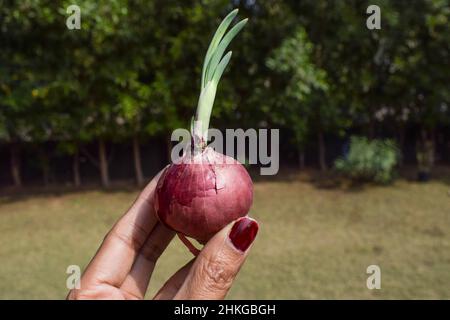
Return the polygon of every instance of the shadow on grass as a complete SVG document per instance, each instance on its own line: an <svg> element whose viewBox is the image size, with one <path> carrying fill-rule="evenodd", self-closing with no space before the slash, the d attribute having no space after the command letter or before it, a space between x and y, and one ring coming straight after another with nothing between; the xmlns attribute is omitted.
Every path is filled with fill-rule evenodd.
<svg viewBox="0 0 450 320"><path fill-rule="evenodd" d="M434 169L430 179L428 182L419 181L417 175L417 166L404 166L395 172L395 177L393 181L389 183L383 184L365 181L354 181L341 176L335 172L330 172L323 175L316 178L314 185L320 189L328 189L332 188L350 192L359 192L371 187L391 187L396 181L401 180L414 184L425 185L428 183L437 182L450 186L450 167L446 166L436 166Z"/></svg>
<svg viewBox="0 0 450 320"><path fill-rule="evenodd" d="M254 182L301 182L308 183L321 190L338 190L346 192L361 192L372 187L391 187L392 183L384 184L380 184L364 181L355 181L347 178L341 175L332 169L323 172L319 170L309 168L302 171L296 168L283 168L276 176L261 176L258 170L254 169L250 170L251 175ZM405 166L396 172L397 177L393 182L397 180L404 180L410 183L414 183L424 185L428 182L420 182L417 178L417 166ZM433 171L429 182L438 182L450 186L450 167L446 166L437 166Z"/></svg>
<svg viewBox="0 0 450 320"><path fill-rule="evenodd" d="M321 171L317 169L309 168L302 170L295 168L283 168L274 176L261 176L258 170L254 169L250 169L250 173L254 182L256 183L261 182L277 182L296 183L301 182L313 185L316 189L330 190L343 189L341 190L358 191L362 190L369 184L365 183L354 182L341 176L334 170L330 169L326 171Z"/></svg>
<svg viewBox="0 0 450 320"><path fill-rule="evenodd" d="M118 193L138 193L142 188L138 187L132 180L121 180L112 182L110 188L102 188L99 184L91 183L87 183L80 187L76 187L72 185L58 185L40 186L36 185L19 188L15 188L11 187L2 189L0 193L0 205L26 200L30 198L41 198L58 197L73 194L80 194L95 191L111 194Z"/></svg>
<svg viewBox="0 0 450 320"><path fill-rule="evenodd" d="M254 183L296 183L300 182L313 185L315 188L323 190L339 190L345 192L361 192L373 186L383 186L383 185L365 182L357 182L344 178L333 170L329 170L325 172L315 169L306 169L301 171L296 168L286 168L281 169L276 175L270 176L262 176L258 168L250 168L249 172ZM106 189L95 183L88 183L79 188L72 185L52 185L45 187L37 185L17 189L12 187L0 189L0 205L25 200L31 198L38 198L57 197L72 194L79 194L87 192L95 191L112 194L117 193L137 193L145 187L137 187L133 180L121 180L112 182L110 187ZM439 166L434 169L430 182L437 181L450 186L450 167L446 166ZM398 178L403 179L410 183L425 184L428 182L419 182L417 179L417 169L413 166L404 166L398 173ZM392 186L390 183L384 186ZM151 180L147 178L147 183Z"/></svg>
<svg viewBox="0 0 450 320"><path fill-rule="evenodd" d="M430 181L438 181L445 184L450 186L450 167L448 166L436 166L432 171L430 177ZM413 166L406 166L400 170L400 175L405 179L410 182L421 183L425 183L426 185L426 182L422 182L418 181L417 174L417 168Z"/></svg>
<svg viewBox="0 0 450 320"><path fill-rule="evenodd" d="M261 182L264 183L303 183L312 185L317 189L334 191L338 190L352 192L357 192L365 190L370 185L366 183L358 183L344 178L333 170L328 170L324 172L317 169L307 168L303 170L299 170L298 168L283 168L274 176L261 176L258 170L254 170L250 169L250 173L254 182L257 183Z"/></svg>

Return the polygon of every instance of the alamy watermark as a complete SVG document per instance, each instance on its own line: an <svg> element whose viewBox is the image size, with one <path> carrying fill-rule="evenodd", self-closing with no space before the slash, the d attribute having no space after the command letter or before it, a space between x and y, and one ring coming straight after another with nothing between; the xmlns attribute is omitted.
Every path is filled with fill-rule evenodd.
<svg viewBox="0 0 450 320"><path fill-rule="evenodd" d="M379 266L377 265L371 265L367 267L366 272L366 273L371 275L367 278L366 285L369 290L377 289L381 289L381 270Z"/></svg>
<svg viewBox="0 0 450 320"><path fill-rule="evenodd" d="M206 143L196 143L200 138L196 135L192 136L189 130L180 128L173 131L171 137L171 141L178 142L172 149L171 154L171 162L177 164L188 161L196 163L203 161L211 163L219 164L223 162L227 164L232 164L238 161L243 164L260 164L260 175L274 175L278 173L279 167L279 129L248 129L244 131L243 129L227 129L223 131L212 128L208 129L206 137L210 142L207 147L219 153L227 155L229 157L202 157L196 149L197 145L206 145Z"/></svg>
<svg viewBox="0 0 450 320"><path fill-rule="evenodd" d="M80 289L81 287L80 283L81 275L81 268L77 265L69 265L66 270L66 273L70 275L66 278L66 286L69 290L74 289Z"/></svg>
<svg viewBox="0 0 450 320"><path fill-rule="evenodd" d="M66 12L66 13L70 15L66 20L66 25L69 30L80 30L81 28L81 10L79 6L77 5L71 5L67 7Z"/></svg>
<svg viewBox="0 0 450 320"><path fill-rule="evenodd" d="M377 29L377 30L381 29L381 10L379 6L377 5L369 5L366 10L366 13L371 15L367 18L366 23L366 27L370 30L372 30Z"/></svg>

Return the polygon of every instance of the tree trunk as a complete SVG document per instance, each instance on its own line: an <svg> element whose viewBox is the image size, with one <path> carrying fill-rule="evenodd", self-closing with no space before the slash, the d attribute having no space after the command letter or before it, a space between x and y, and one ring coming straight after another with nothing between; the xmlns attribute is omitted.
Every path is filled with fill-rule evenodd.
<svg viewBox="0 0 450 320"><path fill-rule="evenodd" d="M75 187L80 187L81 185L80 166L79 156L79 152L78 149L77 149L73 157L73 179Z"/></svg>
<svg viewBox="0 0 450 320"><path fill-rule="evenodd" d="M167 138L167 153L168 161L166 162L171 163L172 163L172 156L171 158L172 146L171 136L170 134Z"/></svg>
<svg viewBox="0 0 450 320"><path fill-rule="evenodd" d="M398 135L399 153L399 166L402 167L403 167L404 163L404 155L405 137L405 124L403 123L399 123L397 129L398 127Z"/></svg>
<svg viewBox="0 0 450 320"><path fill-rule="evenodd" d="M49 185L50 181L50 172L48 164L44 163L42 167L43 181L44 186L47 187Z"/></svg>
<svg viewBox="0 0 450 320"><path fill-rule="evenodd" d="M22 182L20 164L20 156L19 151L17 146L13 144L11 147L11 174L14 186L18 188L22 187Z"/></svg>
<svg viewBox="0 0 450 320"><path fill-rule="evenodd" d="M326 159L326 153L323 130L321 129L319 129L318 136L318 154L320 170L322 171L326 171L327 170Z"/></svg>
<svg viewBox="0 0 450 320"><path fill-rule="evenodd" d="M370 112L369 121L367 128L367 136L369 140L373 140L375 137L375 133L376 129L375 127L376 125L374 117L373 119L373 114L372 109L374 108L370 108Z"/></svg>
<svg viewBox="0 0 450 320"><path fill-rule="evenodd" d="M40 149L38 149L38 152L40 160L40 164L42 172L42 182L45 187L49 186L50 180L50 172L49 161L48 156L45 149L45 145Z"/></svg>
<svg viewBox="0 0 450 320"><path fill-rule="evenodd" d="M108 188L110 185L109 175L108 168L108 162L106 152L106 146L104 140L100 139L98 143L99 162L101 178L101 183L103 187Z"/></svg>
<svg viewBox="0 0 450 320"><path fill-rule="evenodd" d="M369 140L373 140L375 136L375 124L373 120L372 119L369 123L368 130L368 136Z"/></svg>
<svg viewBox="0 0 450 320"><path fill-rule="evenodd" d="M304 170L305 166L305 157L304 150L300 147L298 152L298 156L299 166L300 170Z"/></svg>
<svg viewBox="0 0 450 320"><path fill-rule="evenodd" d="M137 185L141 187L144 183L144 178L142 168L141 159L141 155L139 142L139 138L137 136L133 136L133 146L134 164L136 179Z"/></svg>

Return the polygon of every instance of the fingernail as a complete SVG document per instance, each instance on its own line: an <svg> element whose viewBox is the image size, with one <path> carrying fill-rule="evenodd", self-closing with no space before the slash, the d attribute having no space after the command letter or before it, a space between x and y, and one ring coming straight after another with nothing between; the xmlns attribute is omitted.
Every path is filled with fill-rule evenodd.
<svg viewBox="0 0 450 320"><path fill-rule="evenodd" d="M229 234L230 239L235 248L243 252L245 252L254 240L257 234L259 228L258 224L255 220L245 217L243 217L235 222Z"/></svg>

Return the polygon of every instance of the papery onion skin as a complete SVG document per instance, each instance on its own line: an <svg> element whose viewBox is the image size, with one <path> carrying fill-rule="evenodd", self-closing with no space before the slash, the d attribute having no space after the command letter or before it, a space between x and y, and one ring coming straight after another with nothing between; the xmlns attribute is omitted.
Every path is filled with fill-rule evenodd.
<svg viewBox="0 0 450 320"><path fill-rule="evenodd" d="M244 166L234 159L206 148L202 153L194 157L189 155L180 164L171 164L164 172L158 183L156 190L155 211L160 221L170 228L184 235L196 239L203 244L222 228L233 220L246 215L249 211L253 201L253 186L252 181Z"/></svg>

